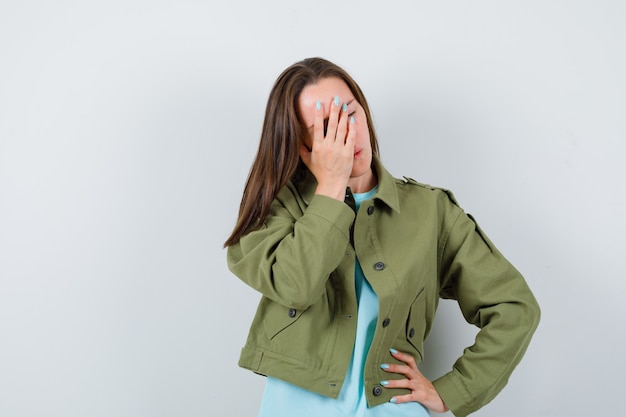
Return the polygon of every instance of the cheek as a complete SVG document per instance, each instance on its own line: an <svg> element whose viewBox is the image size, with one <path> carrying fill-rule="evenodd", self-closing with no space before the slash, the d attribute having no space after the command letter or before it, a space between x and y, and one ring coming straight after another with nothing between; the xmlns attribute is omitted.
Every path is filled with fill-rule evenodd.
<svg viewBox="0 0 626 417"><path fill-rule="evenodd" d="M355 123L357 131L357 139L365 141L365 140L369 141L369 128L364 116L355 121Z"/></svg>
<svg viewBox="0 0 626 417"><path fill-rule="evenodd" d="M369 132L366 114L363 109L359 106L356 110L354 116L355 120L355 124L357 128L357 132L360 137L369 133Z"/></svg>

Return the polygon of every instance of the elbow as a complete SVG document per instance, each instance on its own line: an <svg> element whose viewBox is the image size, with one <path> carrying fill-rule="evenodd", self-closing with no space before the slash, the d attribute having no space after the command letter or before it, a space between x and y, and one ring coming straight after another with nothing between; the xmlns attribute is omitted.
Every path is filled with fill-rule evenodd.
<svg viewBox="0 0 626 417"><path fill-rule="evenodd" d="M534 332L538 326L540 322L541 316L541 309L536 299L533 297L532 301L529 305L529 318L531 331Z"/></svg>
<svg viewBox="0 0 626 417"><path fill-rule="evenodd" d="M309 300L299 299L293 299L291 300L286 300L285 305L289 308L291 308L297 311L304 311L308 309L314 303Z"/></svg>
<svg viewBox="0 0 626 417"><path fill-rule="evenodd" d="M298 285L294 283L294 285L287 284L283 285L283 291L278 291L278 299L282 300L281 304L289 308L290 308L302 311L307 309L319 299L321 295L311 287L307 286Z"/></svg>
<svg viewBox="0 0 626 417"><path fill-rule="evenodd" d="M522 303L518 303L517 324L518 328L523 329L529 338L533 335L539 324L541 317L541 310L537 301L533 296L530 299Z"/></svg>
<svg viewBox="0 0 626 417"><path fill-rule="evenodd" d="M319 301L325 291L325 280L315 280L310 277L303 277L301 272L295 271L288 273L279 273L275 269L272 277L274 297L269 297L274 299L286 307L302 311L307 309L312 305Z"/></svg>

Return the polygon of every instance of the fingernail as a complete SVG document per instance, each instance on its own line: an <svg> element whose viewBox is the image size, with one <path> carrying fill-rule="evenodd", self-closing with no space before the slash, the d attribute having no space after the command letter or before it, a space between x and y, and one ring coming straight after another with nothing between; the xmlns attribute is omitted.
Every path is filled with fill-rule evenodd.
<svg viewBox="0 0 626 417"><path fill-rule="evenodd" d="M399 352L396 350L397 349L391 348L389 350L391 354L396 354Z"/></svg>
<svg viewBox="0 0 626 417"><path fill-rule="evenodd" d="M340 100L339 96L335 96L334 101L335 106L338 106L340 101Z"/></svg>
<svg viewBox="0 0 626 417"><path fill-rule="evenodd" d="M350 123L352 124L356 123L355 122L354 116L351 116L350 119Z"/></svg>
<svg viewBox="0 0 626 417"><path fill-rule="evenodd" d="M381 369L385 369L383 370L389 369L389 364L382 364L380 365Z"/></svg>
<svg viewBox="0 0 626 417"><path fill-rule="evenodd" d="M347 104L345 103L343 103L342 107L342 111L345 112L347 111Z"/></svg>
<svg viewBox="0 0 626 417"><path fill-rule="evenodd" d="M316 109L319 110L321 109L321 102L318 100L316 103Z"/></svg>
<svg viewBox="0 0 626 417"><path fill-rule="evenodd" d="M392 403L396 403L397 401L398 400L394 397L390 399L391 404Z"/></svg>
<svg viewBox="0 0 626 417"><path fill-rule="evenodd" d="M379 383L383 386L387 386L389 383L389 381L385 380L383 381L382 381Z"/></svg>

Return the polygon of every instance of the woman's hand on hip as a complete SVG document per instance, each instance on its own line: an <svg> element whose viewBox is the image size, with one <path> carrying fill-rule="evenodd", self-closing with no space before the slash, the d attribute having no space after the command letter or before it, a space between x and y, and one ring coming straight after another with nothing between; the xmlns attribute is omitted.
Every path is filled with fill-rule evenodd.
<svg viewBox="0 0 626 417"><path fill-rule="evenodd" d="M419 370L412 355L400 352L394 349L390 349L391 356L404 363L404 365L386 364L382 364L381 368L390 373L395 373L404 375L406 379L383 381L380 384L387 388L402 388L409 389L412 393L394 397L390 401L395 403L414 402L418 402L434 412L441 413L448 411L447 407L433 385Z"/></svg>
<svg viewBox="0 0 626 417"><path fill-rule="evenodd" d="M325 126L323 105L319 100L316 104L313 134L313 139L309 138L310 150L304 142L300 147L300 155L303 161L315 177L318 183L316 194L325 195L343 201L347 184L351 174L354 155L354 145L356 130L348 114L346 105L340 103L340 98L336 96L331 105L327 126Z"/></svg>

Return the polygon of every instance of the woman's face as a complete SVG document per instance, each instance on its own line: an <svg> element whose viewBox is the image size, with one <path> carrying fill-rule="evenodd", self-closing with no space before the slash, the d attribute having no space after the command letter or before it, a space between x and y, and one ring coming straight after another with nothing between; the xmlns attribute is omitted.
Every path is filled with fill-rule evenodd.
<svg viewBox="0 0 626 417"><path fill-rule="evenodd" d="M329 117L330 111L334 98L338 96L341 104L346 103L348 114L354 118L354 125L350 128L356 128L356 133L353 165L349 185L354 191L367 187L366 182L371 182L373 176L371 168L372 156L372 151L367 118L364 110L360 104L355 98L348 86L344 81L336 77L322 78L315 84L310 84L303 89L298 99L298 112L305 129L306 135L304 141L308 149L312 147L315 115L315 108L317 101L321 102L325 120Z"/></svg>

